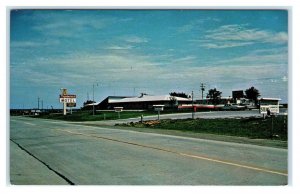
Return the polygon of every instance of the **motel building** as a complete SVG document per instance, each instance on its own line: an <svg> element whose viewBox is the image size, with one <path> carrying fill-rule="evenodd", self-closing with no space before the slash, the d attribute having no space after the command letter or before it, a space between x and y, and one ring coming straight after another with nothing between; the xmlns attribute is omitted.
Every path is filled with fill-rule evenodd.
<svg viewBox="0 0 300 194"><path fill-rule="evenodd" d="M259 109L262 114L274 114L279 113L279 101L282 99L276 98L259 98L258 101L259 106L257 106L251 101L245 98L223 97L219 99L219 104L212 104L212 100L208 98L201 100L194 99L194 101L190 98L185 98L167 95L160 95L156 96L144 94L138 97L136 96L109 96L102 101L89 104L86 104L83 108L83 110L92 110L94 105L95 110L113 110L117 107L121 107L125 110L154 110L154 106L161 105L166 109L172 109L185 110L190 109L195 111L216 110L238 110L255 109Z"/></svg>
<svg viewBox="0 0 300 194"><path fill-rule="evenodd" d="M167 95L157 95L159 96L145 95L144 94L139 97L117 96L109 96L102 101L103 102L95 103L94 105L96 110L114 110L115 107L123 107L124 110L153 110L156 104L157 105L163 105L165 109L177 108L179 106L183 104L191 104L193 99L189 98L185 98ZM82 109L91 110L93 105L93 104L88 104Z"/></svg>

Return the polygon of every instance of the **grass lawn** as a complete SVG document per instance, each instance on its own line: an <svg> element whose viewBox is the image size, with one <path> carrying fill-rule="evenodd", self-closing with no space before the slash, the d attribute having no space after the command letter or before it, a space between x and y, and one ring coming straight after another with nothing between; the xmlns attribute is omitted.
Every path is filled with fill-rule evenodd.
<svg viewBox="0 0 300 194"><path fill-rule="evenodd" d="M70 114L64 115L60 113L58 114L44 114L36 116L32 116L36 118L53 119L57 120L74 121L93 121L108 120L112 120L119 119L118 113L113 111L108 111L98 112L98 110L94 116L91 111L78 111L72 113L74 114ZM153 111L145 111L141 112L135 111L124 111L120 113L120 119L139 117L142 115L146 116L150 115L154 115L157 113Z"/></svg>
<svg viewBox="0 0 300 194"><path fill-rule="evenodd" d="M184 132L188 132L201 133L223 135L230 136L247 137L253 139L274 139L283 141L287 141L288 133L287 116L276 116L278 117L262 119L264 118L253 118L255 117L248 118L234 119L230 118L218 119L190 119L172 120L170 119L158 121L153 121L122 124L118 126L127 126L141 128L161 129L170 130L178 130Z"/></svg>

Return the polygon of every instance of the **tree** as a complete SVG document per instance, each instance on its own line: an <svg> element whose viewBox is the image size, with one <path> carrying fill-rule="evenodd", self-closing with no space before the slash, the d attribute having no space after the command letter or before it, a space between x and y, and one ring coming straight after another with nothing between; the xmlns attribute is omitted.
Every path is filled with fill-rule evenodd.
<svg viewBox="0 0 300 194"><path fill-rule="evenodd" d="M214 89L211 89L208 91L207 98L211 99L210 100L214 105L219 103L220 101L222 92L218 91L215 87Z"/></svg>
<svg viewBox="0 0 300 194"><path fill-rule="evenodd" d="M253 86L250 88L245 90L245 95L246 93L245 97L250 100L253 100L257 106L258 98L260 95L259 90L253 87Z"/></svg>
<svg viewBox="0 0 300 194"><path fill-rule="evenodd" d="M169 93L170 96L180 97L184 98L188 98L188 95L182 92L180 93L174 92Z"/></svg>
<svg viewBox="0 0 300 194"><path fill-rule="evenodd" d="M170 105L173 109L174 108L178 105L178 102L175 96L170 96Z"/></svg>

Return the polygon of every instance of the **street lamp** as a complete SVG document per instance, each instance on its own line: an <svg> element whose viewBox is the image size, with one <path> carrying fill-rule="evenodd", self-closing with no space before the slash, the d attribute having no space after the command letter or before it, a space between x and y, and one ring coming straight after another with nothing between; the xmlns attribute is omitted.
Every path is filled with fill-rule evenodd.
<svg viewBox="0 0 300 194"><path fill-rule="evenodd" d="M93 83L93 117L95 114L95 108L94 103L95 105L94 97L94 93L95 83ZM98 86L98 83L96 83L96 86Z"/></svg>
<svg viewBox="0 0 300 194"><path fill-rule="evenodd" d="M39 96L38 99L38 110L39 110L40 98Z"/></svg>

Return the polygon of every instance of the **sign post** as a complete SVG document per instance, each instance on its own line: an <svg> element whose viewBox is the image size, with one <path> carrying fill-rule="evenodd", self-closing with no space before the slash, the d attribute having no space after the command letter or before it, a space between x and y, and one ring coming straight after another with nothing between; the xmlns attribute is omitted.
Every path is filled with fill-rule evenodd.
<svg viewBox="0 0 300 194"><path fill-rule="evenodd" d="M64 115L68 114L66 112L66 103L67 102L63 101L63 115Z"/></svg>
<svg viewBox="0 0 300 194"><path fill-rule="evenodd" d="M72 107L76 107L76 95L68 94L67 93L67 89L62 88L62 93L59 97L60 103L63 103L63 115L66 115L67 113L66 109L67 107L71 107L71 115L72 113Z"/></svg>
<svg viewBox="0 0 300 194"><path fill-rule="evenodd" d="M272 115L270 116L274 115L279 114L279 103L280 99L276 98L262 98L259 100L260 104L259 111L263 116L264 119L266 116L267 115Z"/></svg>
<svg viewBox="0 0 300 194"><path fill-rule="evenodd" d="M154 110L158 112L158 120L160 120L160 111L163 111L164 109L164 105L153 105L154 109Z"/></svg>
<svg viewBox="0 0 300 194"><path fill-rule="evenodd" d="M117 111L118 115L119 120L120 118L120 112L124 111L123 110L123 107L114 107L116 113Z"/></svg>

